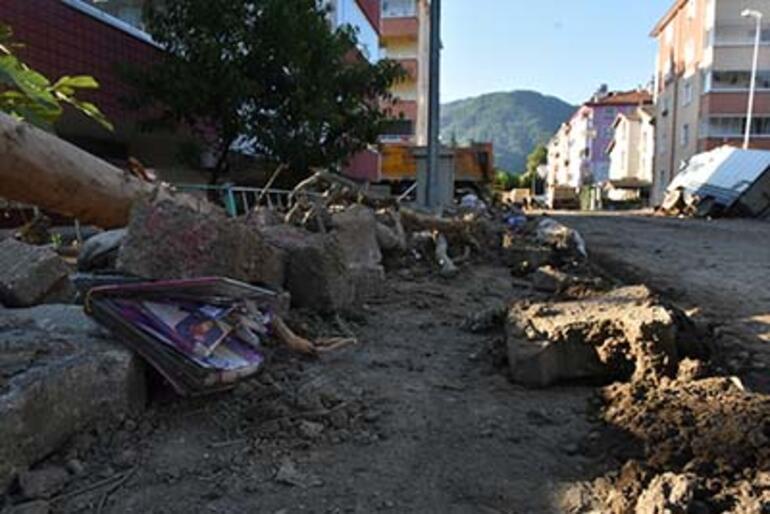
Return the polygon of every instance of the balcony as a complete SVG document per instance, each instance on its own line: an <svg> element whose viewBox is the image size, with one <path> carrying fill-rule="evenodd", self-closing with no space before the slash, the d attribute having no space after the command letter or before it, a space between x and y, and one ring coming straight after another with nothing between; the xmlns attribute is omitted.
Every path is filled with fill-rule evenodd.
<svg viewBox="0 0 770 514"><path fill-rule="evenodd" d="M418 0L382 0L382 18L394 18L417 17L418 14L417 5Z"/></svg>
<svg viewBox="0 0 770 514"><path fill-rule="evenodd" d="M723 46L727 47L736 46L753 46L755 42L756 32L756 26L753 24L742 24L738 25L722 25L717 27L713 35L713 41L715 46ZM764 45L770 45L770 27L764 26L761 30L761 43Z"/></svg>
<svg viewBox="0 0 770 514"><path fill-rule="evenodd" d="M410 100L395 100L390 107L390 113L393 118L401 118L416 121L418 113L418 102Z"/></svg>
<svg viewBox="0 0 770 514"><path fill-rule="evenodd" d="M416 16L411 17L388 18L386 17L382 18L381 35L384 38L400 38L418 40L420 27L419 20Z"/></svg>
<svg viewBox="0 0 770 514"><path fill-rule="evenodd" d="M406 59L398 59L398 62L402 67L405 71L407 75L407 80L417 81L419 74L419 61L415 58L408 58Z"/></svg>

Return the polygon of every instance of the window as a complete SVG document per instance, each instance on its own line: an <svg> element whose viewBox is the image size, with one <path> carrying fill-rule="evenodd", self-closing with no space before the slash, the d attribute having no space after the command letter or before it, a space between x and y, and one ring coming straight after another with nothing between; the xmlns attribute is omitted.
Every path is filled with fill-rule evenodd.
<svg viewBox="0 0 770 514"><path fill-rule="evenodd" d="M417 15L417 7L416 0L383 0L382 5L382 15L387 18L392 17L412 17Z"/></svg>
<svg viewBox="0 0 770 514"><path fill-rule="evenodd" d="M684 54L685 62L689 64L694 62L695 58L695 46L694 42L691 38L685 45Z"/></svg>
<svg viewBox="0 0 770 514"><path fill-rule="evenodd" d="M687 106L691 104L693 100L693 89L692 80L688 78L683 84L683 106Z"/></svg>
<svg viewBox="0 0 770 514"><path fill-rule="evenodd" d="M666 28L665 33L665 40L668 45L671 45L673 42L674 33L674 29L673 24L670 23Z"/></svg>
<svg viewBox="0 0 770 514"><path fill-rule="evenodd" d="M696 17L697 9L697 4L696 0L688 0L687 9L687 15L688 19L692 20Z"/></svg>
<svg viewBox="0 0 770 514"><path fill-rule="evenodd" d="M684 124L682 128L681 139L681 146L684 147L688 146L690 142L690 125L688 124Z"/></svg>
<svg viewBox="0 0 770 514"><path fill-rule="evenodd" d="M746 117L712 117L705 121L706 133L709 137L728 138L742 138L745 132L746 121ZM751 135L765 137L770 136L770 117L757 117L752 119L752 124Z"/></svg>
<svg viewBox="0 0 770 514"><path fill-rule="evenodd" d="M142 18L142 7L145 0L75 0L75 2L70 1L70 3L78 3L93 7L137 29L143 30L144 26Z"/></svg>
<svg viewBox="0 0 770 514"><path fill-rule="evenodd" d="M711 76L711 86L716 90L748 90L751 82L751 71L714 71ZM770 89L770 71L764 70L759 70L757 76L756 87L760 89Z"/></svg>
<svg viewBox="0 0 770 514"><path fill-rule="evenodd" d="M154 44L151 38L144 30L144 25L142 17L142 6L146 0L59 0L62 2L82 12L135 37Z"/></svg>

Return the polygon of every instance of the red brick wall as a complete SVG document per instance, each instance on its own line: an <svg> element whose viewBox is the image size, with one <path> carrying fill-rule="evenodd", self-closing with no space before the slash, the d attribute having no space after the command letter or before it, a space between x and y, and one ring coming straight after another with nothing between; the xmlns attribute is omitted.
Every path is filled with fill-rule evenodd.
<svg viewBox="0 0 770 514"><path fill-rule="evenodd" d="M94 76L100 83L100 90L87 94L111 120L127 116L118 99L130 93L129 88L121 81L114 68L121 63L146 63L157 57L161 51L150 44L75 9L57 0L0 0L0 21L11 26L15 33L15 40L26 46L17 52L28 64L53 80L63 75L85 74Z"/></svg>

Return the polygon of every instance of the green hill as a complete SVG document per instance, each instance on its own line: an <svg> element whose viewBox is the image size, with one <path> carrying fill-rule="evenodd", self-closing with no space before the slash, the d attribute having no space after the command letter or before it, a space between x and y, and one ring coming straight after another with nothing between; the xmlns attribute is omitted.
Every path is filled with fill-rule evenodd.
<svg viewBox="0 0 770 514"><path fill-rule="evenodd" d="M524 171L527 156L537 144L544 143L555 133L559 126L573 114L575 107L557 98L543 95L533 91L514 91L508 92L494 93L444 104L441 111L442 140L448 143L454 139L461 144L470 141L491 141L495 144L496 163L498 167L513 172Z"/></svg>

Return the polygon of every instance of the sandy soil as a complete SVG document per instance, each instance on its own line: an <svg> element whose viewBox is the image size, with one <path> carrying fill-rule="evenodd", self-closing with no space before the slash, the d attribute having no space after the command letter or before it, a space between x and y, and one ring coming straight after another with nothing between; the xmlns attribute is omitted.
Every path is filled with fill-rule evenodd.
<svg viewBox="0 0 770 514"><path fill-rule="evenodd" d="M54 460L63 463L76 458L86 467L82 479L68 485L65 496L106 479L111 485L54 501L54 512L93 512L103 502L103 512L128 513L366 513L385 511L404 513L559 513L560 492L573 482L595 478L604 468L604 453L585 454L582 444L600 425L596 407L600 400L592 388L572 386L533 391L509 383L499 361L502 332L476 336L460 329L466 315L515 298L507 268L486 266L467 271L455 280L413 277L408 271L390 275L384 291L362 309L363 315L348 321L362 343L318 361L301 361L284 354L277 355L268 372L228 394L208 400L158 399L143 418L126 420L120 430L104 429L81 435ZM323 331L329 321L305 318L308 331Z"/></svg>

